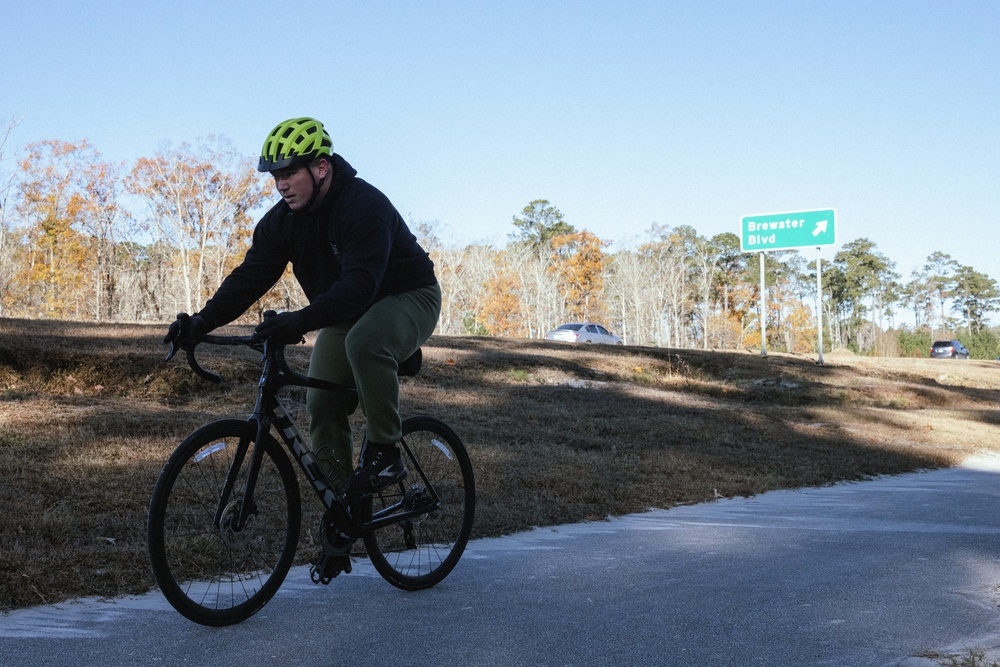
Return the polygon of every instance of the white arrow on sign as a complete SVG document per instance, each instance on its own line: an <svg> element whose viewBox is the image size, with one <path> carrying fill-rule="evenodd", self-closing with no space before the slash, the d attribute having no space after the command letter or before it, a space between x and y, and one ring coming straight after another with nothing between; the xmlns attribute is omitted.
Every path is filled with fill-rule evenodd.
<svg viewBox="0 0 1000 667"><path fill-rule="evenodd" d="M827 231L829 220L825 219L817 222L814 230L812 233L813 236L817 236Z"/></svg>

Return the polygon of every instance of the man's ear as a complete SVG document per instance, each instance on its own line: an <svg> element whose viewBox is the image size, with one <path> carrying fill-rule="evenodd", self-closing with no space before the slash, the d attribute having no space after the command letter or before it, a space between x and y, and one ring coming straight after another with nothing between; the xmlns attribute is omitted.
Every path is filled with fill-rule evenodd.
<svg viewBox="0 0 1000 667"><path fill-rule="evenodd" d="M316 160L314 164L317 170L316 174L319 179L323 179L331 173L332 167L329 160L321 158Z"/></svg>

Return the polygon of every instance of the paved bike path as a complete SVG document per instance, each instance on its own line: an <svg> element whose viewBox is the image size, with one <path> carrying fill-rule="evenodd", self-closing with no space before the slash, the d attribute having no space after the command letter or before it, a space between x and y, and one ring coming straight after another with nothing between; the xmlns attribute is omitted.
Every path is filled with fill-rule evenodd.
<svg viewBox="0 0 1000 667"><path fill-rule="evenodd" d="M298 665L319 666L442 665L469 666L572 665L795 666L939 665L922 656L984 648L993 660L1000 656L1000 458L978 458L957 468L675 508L600 522L540 529L509 537L474 541L451 576L434 589L409 594L384 583L365 561L327 587L312 585L305 568L295 568L276 597L256 616L237 626L217 630L192 624L173 611L158 593L109 601L84 600L0 614L0 665L6 667L72 665Z"/></svg>

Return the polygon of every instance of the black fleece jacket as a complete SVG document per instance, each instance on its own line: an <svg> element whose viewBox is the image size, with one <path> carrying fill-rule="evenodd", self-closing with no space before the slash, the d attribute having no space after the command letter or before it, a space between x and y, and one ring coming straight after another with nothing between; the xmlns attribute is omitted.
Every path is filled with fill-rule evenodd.
<svg viewBox="0 0 1000 667"><path fill-rule="evenodd" d="M386 296L436 284L433 264L390 201L377 189L356 176L357 172L341 156L334 154L332 158L332 181L330 189L317 210L294 212L281 200L263 216L255 228L251 245L242 263L225 280L199 313L212 328L224 325L240 316L278 281L289 263L309 302L301 311L309 331L356 320L375 302Z"/></svg>

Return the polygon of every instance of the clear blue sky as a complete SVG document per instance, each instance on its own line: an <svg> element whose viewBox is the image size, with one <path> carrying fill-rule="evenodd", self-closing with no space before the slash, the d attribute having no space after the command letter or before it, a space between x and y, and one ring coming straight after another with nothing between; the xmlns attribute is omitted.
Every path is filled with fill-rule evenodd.
<svg viewBox="0 0 1000 667"><path fill-rule="evenodd" d="M256 156L265 135L281 119L313 115L328 125L337 151L391 198L407 219L439 222L449 242L506 241L513 217L532 199L548 199L564 213L566 222L624 246L635 242L652 224L691 225L704 235L739 231L743 214L836 208L838 243L868 236L896 265L905 280L935 249L1000 281L1000 1L737 1L332 2L282 3L253 0L136 2L9 2L2 11L3 65L0 69L0 118L22 117L7 150L41 139L88 140L109 159L135 160L164 146L222 133L250 157Z"/></svg>

